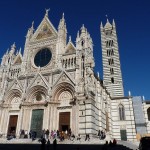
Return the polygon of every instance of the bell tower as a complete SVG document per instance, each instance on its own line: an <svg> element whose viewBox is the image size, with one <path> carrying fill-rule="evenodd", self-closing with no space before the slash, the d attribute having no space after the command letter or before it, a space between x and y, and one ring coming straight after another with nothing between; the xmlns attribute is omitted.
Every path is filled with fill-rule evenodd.
<svg viewBox="0 0 150 150"><path fill-rule="evenodd" d="M107 89L111 96L112 97L120 97L124 96L124 92L123 85L121 69L119 54L118 41L117 42L116 26L114 20L113 21L111 25L108 19L104 27L102 23L101 23L100 27L101 35L102 55L103 67L103 77L104 87L105 85Z"/></svg>

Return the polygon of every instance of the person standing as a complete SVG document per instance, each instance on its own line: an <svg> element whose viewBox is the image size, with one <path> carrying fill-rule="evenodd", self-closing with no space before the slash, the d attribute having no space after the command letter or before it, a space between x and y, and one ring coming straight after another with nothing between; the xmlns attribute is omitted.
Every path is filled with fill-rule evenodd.
<svg viewBox="0 0 150 150"><path fill-rule="evenodd" d="M49 130L47 128L46 133L46 138L48 141L49 135Z"/></svg>
<svg viewBox="0 0 150 150"><path fill-rule="evenodd" d="M56 137L53 142L53 146L54 150L56 150L57 142Z"/></svg>
<svg viewBox="0 0 150 150"><path fill-rule="evenodd" d="M45 150L45 146L46 140L45 138L42 138L41 143L41 150Z"/></svg>
<svg viewBox="0 0 150 150"><path fill-rule="evenodd" d="M47 150L51 149L50 148L50 140L48 138L47 145Z"/></svg>

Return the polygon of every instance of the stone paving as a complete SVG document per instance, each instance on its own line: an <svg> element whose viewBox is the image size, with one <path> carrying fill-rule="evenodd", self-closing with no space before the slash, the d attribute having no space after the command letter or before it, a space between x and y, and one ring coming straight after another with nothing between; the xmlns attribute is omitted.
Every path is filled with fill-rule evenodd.
<svg viewBox="0 0 150 150"><path fill-rule="evenodd" d="M72 141L71 140L67 140L67 139L61 142L58 139L57 141L58 145L76 145L75 147L82 145L93 145L95 147L97 145L104 145L106 142L106 140L101 140L98 138L92 138L88 141L84 141L86 140L83 138L81 138L80 142L79 140L77 141L76 139ZM39 145L42 143L38 142L38 139L37 139L33 141L30 139L14 139L8 140L4 138L0 138L0 142L1 146L3 144L11 145L12 144L17 144L30 145L34 144L32 145ZM139 144L138 142L134 142L133 144L133 142L125 141L118 141L116 142L120 145L123 145L133 150L136 150L137 149ZM52 146L53 140L54 139L50 139L50 142Z"/></svg>

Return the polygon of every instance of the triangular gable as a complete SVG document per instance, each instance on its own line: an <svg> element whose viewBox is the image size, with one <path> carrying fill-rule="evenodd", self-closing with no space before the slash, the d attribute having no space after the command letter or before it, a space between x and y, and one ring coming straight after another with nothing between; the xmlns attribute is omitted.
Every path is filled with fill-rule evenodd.
<svg viewBox="0 0 150 150"><path fill-rule="evenodd" d="M38 27L33 36L31 39L31 41L34 40L32 41L36 40L39 40L51 37L57 37L57 31L56 30L50 21L47 17L46 15Z"/></svg>
<svg viewBox="0 0 150 150"><path fill-rule="evenodd" d="M71 77L66 71L62 71L62 72L58 78L54 83L53 86L55 86L57 84L64 82L73 83L71 84L75 85L75 82Z"/></svg>
<svg viewBox="0 0 150 150"><path fill-rule="evenodd" d="M9 91L13 89L17 89L21 91L23 91L23 87L21 83L20 83L16 78L8 88L8 92Z"/></svg>
<svg viewBox="0 0 150 150"><path fill-rule="evenodd" d="M71 41L67 44L65 53L70 53L73 54L71 53L76 53L76 49L72 42Z"/></svg>
<svg viewBox="0 0 150 150"><path fill-rule="evenodd" d="M21 64L22 62L22 57L20 53L19 53L14 60L13 64Z"/></svg>
<svg viewBox="0 0 150 150"><path fill-rule="evenodd" d="M29 88L39 85L47 88L48 89L49 88L47 80L39 73L37 73L37 74L33 80L31 82L28 88Z"/></svg>

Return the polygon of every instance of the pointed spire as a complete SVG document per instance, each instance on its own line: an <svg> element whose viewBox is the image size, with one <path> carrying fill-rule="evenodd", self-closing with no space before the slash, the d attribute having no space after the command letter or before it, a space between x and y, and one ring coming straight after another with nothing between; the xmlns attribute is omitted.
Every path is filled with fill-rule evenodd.
<svg viewBox="0 0 150 150"><path fill-rule="evenodd" d="M112 23L113 27L117 26L115 24L114 18Z"/></svg>
<svg viewBox="0 0 150 150"><path fill-rule="evenodd" d="M16 56L17 56L19 52L18 53L18 49L16 52Z"/></svg>
<svg viewBox="0 0 150 150"><path fill-rule="evenodd" d="M64 12L62 15L62 20L61 18L59 24L58 29L65 29L66 31L66 25L64 16Z"/></svg>
<svg viewBox="0 0 150 150"><path fill-rule="evenodd" d="M84 24L82 24L81 31L84 30L85 30Z"/></svg>
<svg viewBox="0 0 150 150"><path fill-rule="evenodd" d="M8 55L9 47L6 52L6 55Z"/></svg>
<svg viewBox="0 0 150 150"><path fill-rule="evenodd" d="M26 37L27 39L30 38L31 38L32 34L33 36L34 28L34 21L32 21L32 25L31 26L28 30Z"/></svg>
<svg viewBox="0 0 150 150"><path fill-rule="evenodd" d="M77 38L79 38L79 30L77 33Z"/></svg>
<svg viewBox="0 0 150 150"><path fill-rule="evenodd" d="M107 23L110 23L108 17L107 19Z"/></svg>
<svg viewBox="0 0 150 150"><path fill-rule="evenodd" d="M77 33L76 41L76 45L78 43L80 36L79 30Z"/></svg>
<svg viewBox="0 0 150 150"><path fill-rule="evenodd" d="M19 52L21 55L21 48L20 46Z"/></svg>
<svg viewBox="0 0 150 150"><path fill-rule="evenodd" d="M100 28L103 28L103 25L101 21Z"/></svg>
<svg viewBox="0 0 150 150"><path fill-rule="evenodd" d="M81 35L84 35L86 32L86 28L84 27L84 23L81 28Z"/></svg>
<svg viewBox="0 0 150 150"><path fill-rule="evenodd" d="M88 36L89 35L87 29L86 30L86 36Z"/></svg>
<svg viewBox="0 0 150 150"><path fill-rule="evenodd" d="M11 44L11 48L10 53L13 54L14 54L16 48L15 41L12 46Z"/></svg>
<svg viewBox="0 0 150 150"><path fill-rule="evenodd" d="M15 41L12 46L11 44L11 49L14 48L16 48L15 43Z"/></svg>
<svg viewBox="0 0 150 150"><path fill-rule="evenodd" d="M32 21L32 25L30 29L34 30L34 21Z"/></svg>
<svg viewBox="0 0 150 150"><path fill-rule="evenodd" d="M107 17L107 21L104 27L106 29L107 28L108 29L112 28L112 26L109 21Z"/></svg>

